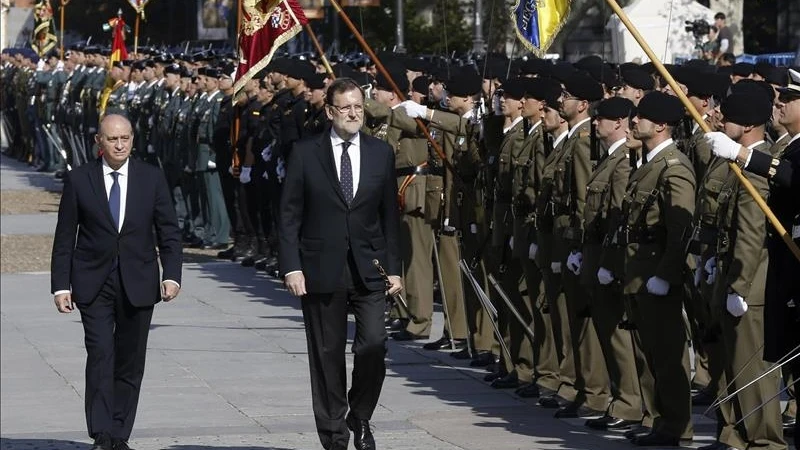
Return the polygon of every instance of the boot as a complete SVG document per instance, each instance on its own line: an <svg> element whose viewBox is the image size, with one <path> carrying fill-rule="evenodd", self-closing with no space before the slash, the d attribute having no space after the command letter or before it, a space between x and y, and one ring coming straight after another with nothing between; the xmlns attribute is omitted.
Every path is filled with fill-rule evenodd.
<svg viewBox="0 0 800 450"><path fill-rule="evenodd" d="M244 267L253 267L258 260L262 259L265 255L269 254L268 246L266 239L259 237L256 247L251 247L250 252L242 261L241 264Z"/></svg>

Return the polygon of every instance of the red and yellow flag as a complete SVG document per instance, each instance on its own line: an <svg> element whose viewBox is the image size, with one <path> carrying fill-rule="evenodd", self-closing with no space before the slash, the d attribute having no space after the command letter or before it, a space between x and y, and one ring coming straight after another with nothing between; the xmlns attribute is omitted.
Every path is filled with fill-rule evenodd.
<svg viewBox="0 0 800 450"><path fill-rule="evenodd" d="M278 48L299 33L308 21L303 12L302 6L295 0L244 0L242 5L243 13L242 27L239 31L239 41L238 52L239 62L236 74L233 99L235 104L244 95L242 89L258 72L268 65Z"/></svg>
<svg viewBox="0 0 800 450"><path fill-rule="evenodd" d="M121 16L116 18L110 19L108 23L112 28L113 32L113 39L111 49L111 54L109 60L110 68L114 62L128 59L128 53L125 44L125 23Z"/></svg>

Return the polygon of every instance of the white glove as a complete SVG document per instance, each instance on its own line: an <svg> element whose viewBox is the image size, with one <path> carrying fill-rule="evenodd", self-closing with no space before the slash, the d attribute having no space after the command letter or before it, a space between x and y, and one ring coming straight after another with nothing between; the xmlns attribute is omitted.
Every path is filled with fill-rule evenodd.
<svg viewBox="0 0 800 450"><path fill-rule="evenodd" d="M711 257L706 263L704 267L705 271L708 275L706 279L706 284L710 285L714 284L716 278L717 270L716 257Z"/></svg>
<svg viewBox="0 0 800 450"><path fill-rule="evenodd" d="M510 249L513 250L514 248L514 238L515 237L511 236L508 244Z"/></svg>
<svg viewBox="0 0 800 450"><path fill-rule="evenodd" d="M240 172L239 179L240 183L245 184L249 183L251 180L251 172L252 168L250 167L242 167Z"/></svg>
<svg viewBox="0 0 800 450"><path fill-rule="evenodd" d="M43 59L40 59L37 63L36 67L36 71L43 71L45 67L46 63L47 62Z"/></svg>
<svg viewBox="0 0 800 450"><path fill-rule="evenodd" d="M561 272L561 266L562 266L561 262L551 262L551 271L555 274L560 274Z"/></svg>
<svg viewBox="0 0 800 450"><path fill-rule="evenodd" d="M270 144L262 150L261 154L262 158L265 162L269 162L272 158L272 145Z"/></svg>
<svg viewBox="0 0 800 450"><path fill-rule="evenodd" d="M153 145L152 144L148 144L147 147L147 153L150 154L155 154L155 149Z"/></svg>
<svg viewBox="0 0 800 450"><path fill-rule="evenodd" d="M207 164L207 168L211 170L216 169L216 163L213 161L209 160Z"/></svg>
<svg viewBox="0 0 800 450"><path fill-rule="evenodd" d="M733 140L724 133L722 132L709 132L704 135L705 141L711 146L711 150L716 156L733 161L737 158L741 145Z"/></svg>
<svg viewBox="0 0 800 450"><path fill-rule="evenodd" d="M746 313L748 309L748 305L743 298L734 292L727 295L727 302L726 307L728 312L735 317L740 317Z"/></svg>
<svg viewBox="0 0 800 450"><path fill-rule="evenodd" d="M531 243L529 247L528 256L530 260L534 260L538 251L538 247L536 243Z"/></svg>
<svg viewBox="0 0 800 450"><path fill-rule="evenodd" d="M285 170L285 166L284 162L282 158L278 158L276 168L276 174L280 182L284 179L286 175Z"/></svg>
<svg viewBox="0 0 800 450"><path fill-rule="evenodd" d="M579 275L581 271L582 259L582 253L574 251L568 256L567 263L567 268L576 275Z"/></svg>
<svg viewBox="0 0 800 450"><path fill-rule="evenodd" d="M471 223L469 227L470 233L473 234L477 234L477 226L475 223Z"/></svg>
<svg viewBox="0 0 800 450"><path fill-rule="evenodd" d="M428 112L428 108L424 105L419 104L411 100L407 100L400 103L399 106L403 108L409 117L414 118L423 118L427 117Z"/></svg>
<svg viewBox="0 0 800 450"><path fill-rule="evenodd" d="M600 284L605 286L611 284L615 279L612 272L607 269L603 267L599 267L597 274L597 278Z"/></svg>
<svg viewBox="0 0 800 450"><path fill-rule="evenodd" d="M668 282L656 276L654 276L647 280L646 288L648 293L658 296L665 296L669 291L670 286Z"/></svg>

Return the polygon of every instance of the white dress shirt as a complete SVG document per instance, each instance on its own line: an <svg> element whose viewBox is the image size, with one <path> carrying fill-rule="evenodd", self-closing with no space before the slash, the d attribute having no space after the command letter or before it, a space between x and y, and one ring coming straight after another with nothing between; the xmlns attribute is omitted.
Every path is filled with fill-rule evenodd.
<svg viewBox="0 0 800 450"><path fill-rule="evenodd" d="M353 196L354 198L358 190L360 176L360 165L361 161L360 152L360 136L357 132L349 141L351 145L347 148L351 163L353 183ZM341 180L341 159L343 151L342 144L345 141L331 128L330 136L333 152L333 158L338 179Z"/></svg>
<svg viewBox="0 0 800 450"><path fill-rule="evenodd" d="M128 180L128 172L129 162L127 161L116 171L119 173L118 180L120 191L120 207L118 231L121 231L125 219L126 203ZM114 171L103 158L103 177L107 199L109 198L112 185L113 185L113 178L111 174Z"/></svg>
<svg viewBox="0 0 800 450"><path fill-rule="evenodd" d="M609 156L613 154L613 152L621 146L626 142L626 138L622 138L615 142L611 144L611 145L608 149L608 154Z"/></svg>
<svg viewBox="0 0 800 450"><path fill-rule="evenodd" d="M570 129L568 134L568 138L571 138L581 125L591 120L591 117L589 117L581 120L572 127Z"/></svg>
<svg viewBox="0 0 800 450"><path fill-rule="evenodd" d="M569 131L564 131L558 136L554 139L553 144L553 149L557 148L560 142L567 138L568 132Z"/></svg>

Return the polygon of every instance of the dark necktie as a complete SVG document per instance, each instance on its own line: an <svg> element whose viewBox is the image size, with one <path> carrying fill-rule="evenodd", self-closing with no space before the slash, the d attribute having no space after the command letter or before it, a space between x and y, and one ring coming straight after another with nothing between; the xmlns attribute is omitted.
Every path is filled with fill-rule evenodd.
<svg viewBox="0 0 800 450"><path fill-rule="evenodd" d="M119 172L115 171L111 171L111 175L113 179L113 183L111 187L108 202L109 200L109 206L117 231L119 228L120 215L121 201L121 194L119 182L118 183Z"/></svg>
<svg viewBox="0 0 800 450"><path fill-rule="evenodd" d="M351 161L347 150L352 143L348 141L342 142L342 152L340 168L340 184L345 200L348 205L353 201L353 178Z"/></svg>

